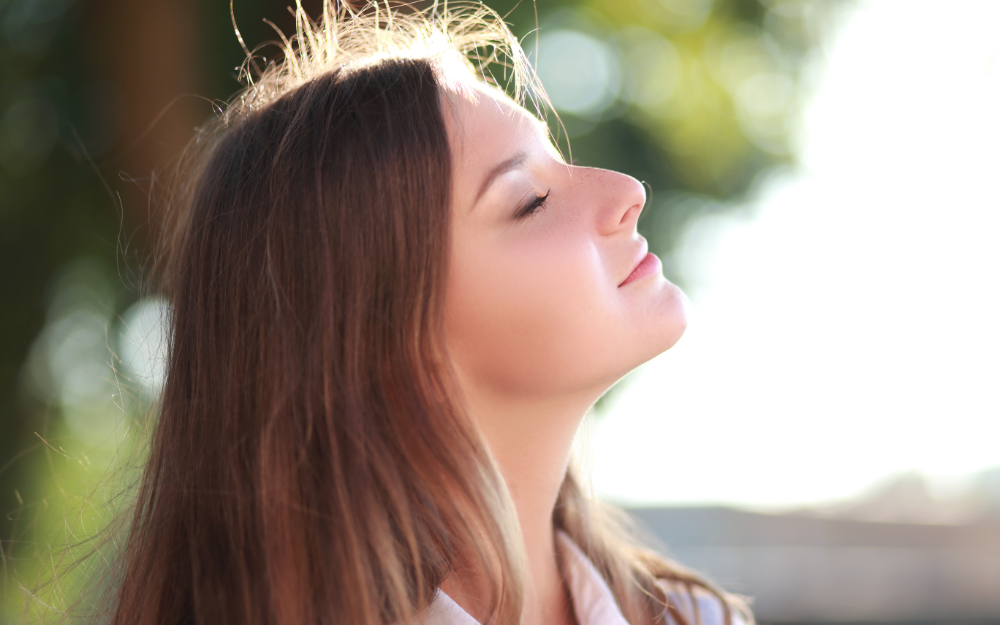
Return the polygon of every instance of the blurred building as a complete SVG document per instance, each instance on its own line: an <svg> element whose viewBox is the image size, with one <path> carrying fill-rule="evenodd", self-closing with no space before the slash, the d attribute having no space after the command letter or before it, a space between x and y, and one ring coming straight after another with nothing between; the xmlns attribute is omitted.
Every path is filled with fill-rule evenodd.
<svg viewBox="0 0 1000 625"><path fill-rule="evenodd" d="M762 514L721 507L632 509L633 516L660 541L675 560L705 573L728 590L752 597L756 618L765 623L848 622L939 623L1000 623L1000 507L985 491L1000 471L986 472L966 496L943 504L926 497L921 509L921 488L913 488L914 478L908 475L854 505L835 510L804 511L787 514ZM978 509L976 517L966 516L963 523L894 522L850 519L849 514L887 518L903 513L915 521L958 516L947 508Z"/></svg>

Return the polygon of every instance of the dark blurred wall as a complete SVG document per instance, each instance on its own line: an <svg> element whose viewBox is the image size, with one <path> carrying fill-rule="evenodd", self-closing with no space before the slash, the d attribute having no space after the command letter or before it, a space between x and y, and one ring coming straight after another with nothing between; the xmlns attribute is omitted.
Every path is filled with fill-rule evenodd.
<svg viewBox="0 0 1000 625"><path fill-rule="evenodd" d="M191 135L192 129L205 118L207 109L200 97L208 93L210 84L217 93L221 85L206 60L204 34L208 29L198 11L208 5L191 0L144 0L140 2L120 0L89 0L84 9L83 33L88 72L116 90L118 126L120 134L115 157L102 164L106 173L114 167L139 180L135 185L114 185L127 194L122 199L124 230L148 232L147 224L156 222L156 214L151 215L144 199L150 173L181 149ZM139 247L147 237L139 234Z"/></svg>

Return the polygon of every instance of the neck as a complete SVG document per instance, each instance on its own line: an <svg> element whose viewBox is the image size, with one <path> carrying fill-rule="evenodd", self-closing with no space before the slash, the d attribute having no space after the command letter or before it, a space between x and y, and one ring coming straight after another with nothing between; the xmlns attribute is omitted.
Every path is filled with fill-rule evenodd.
<svg viewBox="0 0 1000 625"><path fill-rule="evenodd" d="M482 392L467 397L470 412L479 425L506 481L516 508L528 567L522 625L567 625L575 622L571 603L559 570L552 519L553 511L568 465L573 440L582 419L597 397L591 392L555 399L525 399L490 395ZM455 572L441 588L468 612L482 622L485 615L477 612L477 606L483 605L472 578Z"/></svg>

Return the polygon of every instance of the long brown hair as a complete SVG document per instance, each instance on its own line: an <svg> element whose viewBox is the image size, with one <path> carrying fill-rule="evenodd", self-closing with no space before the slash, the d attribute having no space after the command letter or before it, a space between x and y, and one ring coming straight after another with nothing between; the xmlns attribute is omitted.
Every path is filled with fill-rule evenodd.
<svg viewBox="0 0 1000 625"><path fill-rule="evenodd" d="M197 169L176 208L165 242L161 278L172 305L169 367L147 463L112 588L111 622L118 624L238 623L257 624L344 623L374 625L415 622L459 557L483 575L492 590L491 623L519 623L523 593L522 548L509 494L481 436L462 410L443 341L443 288L449 245L450 150L442 112L442 82L449 71L483 74L500 50L512 69L519 98L534 81L515 40L497 16L478 6L403 15L383 12L356 14L327 2L320 22L312 23L299 8L297 37L284 41L285 62L267 68L200 134L187 160ZM672 596L665 583L706 589L722 598L728 618L731 603L709 584L622 538L616 525L567 476L553 522L571 536L605 575L632 625L659 623Z"/></svg>

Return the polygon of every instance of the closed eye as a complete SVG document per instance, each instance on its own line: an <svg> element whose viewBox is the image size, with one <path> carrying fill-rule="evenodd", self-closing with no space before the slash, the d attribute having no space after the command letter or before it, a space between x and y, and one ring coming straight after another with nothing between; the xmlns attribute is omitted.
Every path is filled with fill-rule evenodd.
<svg viewBox="0 0 1000 625"><path fill-rule="evenodd" d="M546 203L551 191L547 191L544 196L537 196L528 204L519 209L516 216L519 219L531 216L541 209L545 207Z"/></svg>

